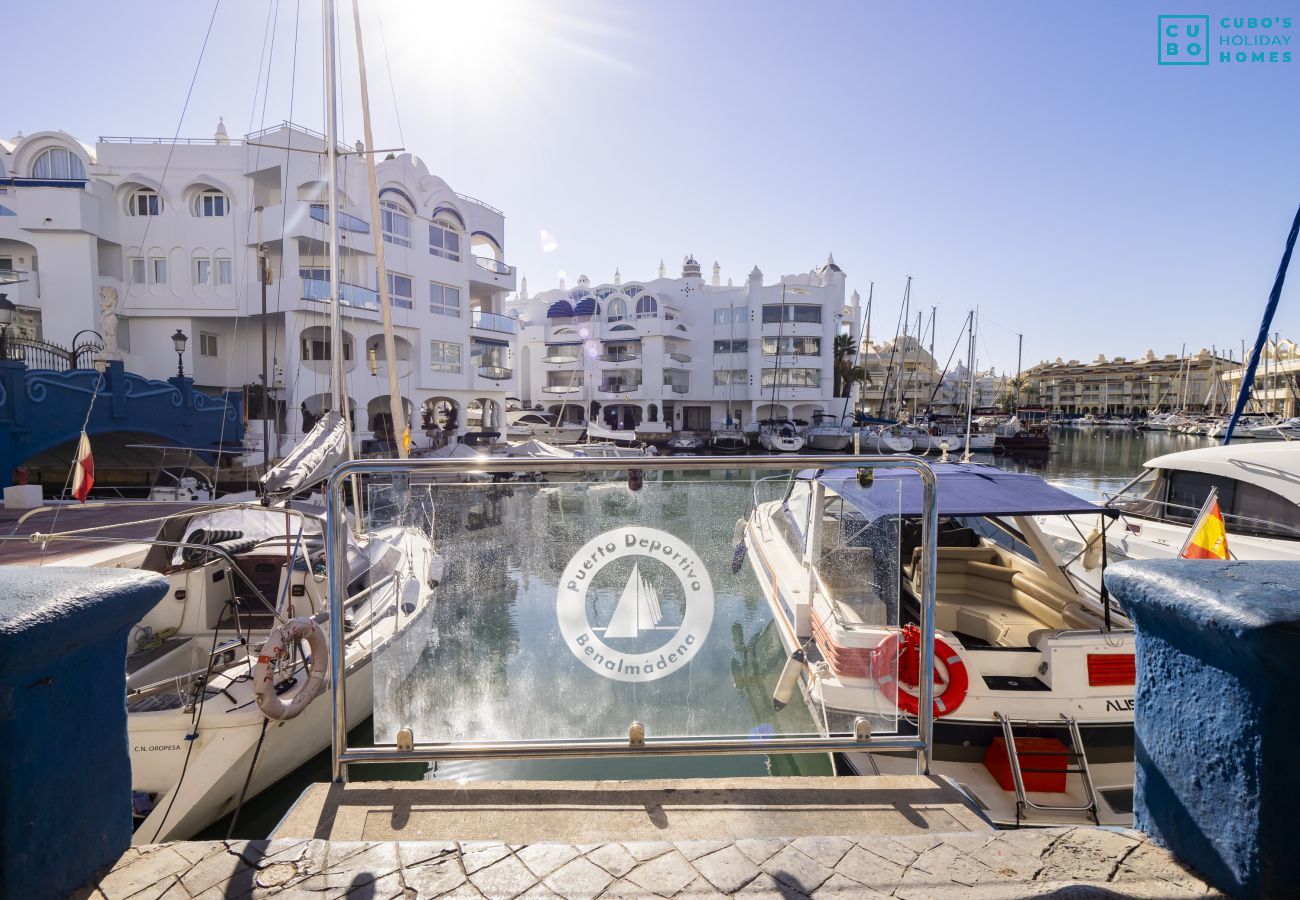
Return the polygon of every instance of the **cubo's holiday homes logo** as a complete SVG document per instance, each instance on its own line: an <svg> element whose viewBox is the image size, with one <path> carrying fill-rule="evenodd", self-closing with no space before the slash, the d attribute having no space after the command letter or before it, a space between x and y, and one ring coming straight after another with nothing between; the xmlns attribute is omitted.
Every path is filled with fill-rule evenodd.
<svg viewBox="0 0 1300 900"><path fill-rule="evenodd" d="M572 557L561 576L557 599L557 617L563 638L570 651L590 669L610 679L628 682L652 681L666 676L685 666L698 654L711 626L714 608L714 590L704 563L692 548L665 531L641 526L628 526L609 531L592 539ZM593 623L589 618L587 598L592 587L613 588L618 598L607 621ZM630 572L625 564L609 567L618 560L631 560ZM673 620L680 609L680 623Z"/></svg>
<svg viewBox="0 0 1300 900"><path fill-rule="evenodd" d="M1213 20L1208 15L1159 15L1158 20L1158 64L1172 66L1208 66L1213 61L1220 64L1287 64L1292 62L1292 18L1288 16L1223 16Z"/></svg>

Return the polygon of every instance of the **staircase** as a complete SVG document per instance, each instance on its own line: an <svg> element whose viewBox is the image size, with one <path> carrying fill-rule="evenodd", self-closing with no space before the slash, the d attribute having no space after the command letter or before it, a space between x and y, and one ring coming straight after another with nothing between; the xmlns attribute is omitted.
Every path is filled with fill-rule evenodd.
<svg viewBox="0 0 1300 900"><path fill-rule="evenodd" d="M1090 771L1083 742L1076 721L1064 714L1057 720L1017 723L1024 727L1063 729L1069 736L1069 749L1063 754L1059 752L1017 751L1014 726L1007 716L1000 712L994 712L1000 725L1006 746L1017 802L1017 825L1028 818L1031 810L1046 812L1086 812L1095 824L1099 824L1097 805L1097 793ZM1063 771L1067 777L1072 774L1080 776L1087 801L1085 805L1055 805L1032 801L1027 797L1024 773L1059 773ZM1068 757L1069 763L1065 769L1056 768L1046 769L1031 766L1023 768L1020 757L1063 756Z"/></svg>

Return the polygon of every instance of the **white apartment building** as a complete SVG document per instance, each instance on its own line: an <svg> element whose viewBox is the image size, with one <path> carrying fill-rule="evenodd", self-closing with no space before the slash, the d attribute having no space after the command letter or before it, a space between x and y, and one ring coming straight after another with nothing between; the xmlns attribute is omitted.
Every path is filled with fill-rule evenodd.
<svg viewBox="0 0 1300 900"><path fill-rule="evenodd" d="M762 273L756 266L742 285L722 284L718 263L706 282L698 262L688 255L678 278L665 277L662 261L657 279L624 282L616 271L613 282L594 285L584 275L573 290L563 286L528 297L526 280L511 306L521 328L519 396L523 405L562 415L566 421L592 421L653 436L679 430L706 431L721 427L729 419L743 426L762 419L787 417L808 420L819 410L839 417L845 400L833 398L834 338L841 333L855 338L860 306L857 292L845 303L845 274L832 259L815 271L764 284Z"/></svg>
<svg viewBox="0 0 1300 900"><path fill-rule="evenodd" d="M265 325L278 430L277 451L284 452L329 405L331 344L328 326L327 195L323 135L287 123L232 141L221 124L211 139L101 138L91 146L57 130L0 140L0 289L17 307L14 335L64 348L97 339L130 370L153 379L174 376L180 364L199 390L215 393L260 384ZM402 402L418 446L436 425L491 428L501 425L513 377L514 321L502 315L506 296L516 288L514 269L505 262L504 213L452 189L410 153L377 161L382 222L372 222L364 158L354 152L340 159L340 260L347 384L357 442L390 436L388 374L379 308L375 241L380 234L385 244ZM257 258L259 240L266 244L271 275L264 318ZM179 360L171 339L177 330L189 338Z"/></svg>

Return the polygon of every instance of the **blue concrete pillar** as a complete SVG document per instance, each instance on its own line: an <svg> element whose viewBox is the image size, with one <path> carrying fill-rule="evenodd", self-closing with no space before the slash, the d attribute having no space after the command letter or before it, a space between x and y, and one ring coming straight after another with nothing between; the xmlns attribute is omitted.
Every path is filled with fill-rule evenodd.
<svg viewBox="0 0 1300 900"><path fill-rule="evenodd" d="M1300 562L1235 562L1166 560L1120 563L1107 572L1106 585L1132 615L1137 631L1135 825L1221 890L1235 897L1290 897L1300 884L1300 855L1294 844L1300 828L1300 717L1295 696L1300 679Z"/></svg>
<svg viewBox="0 0 1300 900"><path fill-rule="evenodd" d="M130 771L125 703L125 662L129 629L166 593L167 581L161 575L117 569L0 567L0 897L64 897L126 851L132 836Z"/></svg>

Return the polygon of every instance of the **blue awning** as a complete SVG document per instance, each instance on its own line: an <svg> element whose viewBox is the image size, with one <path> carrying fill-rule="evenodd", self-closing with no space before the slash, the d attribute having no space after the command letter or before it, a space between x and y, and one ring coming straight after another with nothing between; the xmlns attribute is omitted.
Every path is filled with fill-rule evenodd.
<svg viewBox="0 0 1300 900"><path fill-rule="evenodd" d="M552 304L548 309L546 315L547 318L571 318L573 315L573 306L566 300L561 300Z"/></svg>
<svg viewBox="0 0 1300 900"><path fill-rule="evenodd" d="M506 347L510 346L507 341L489 338L485 338L476 336L471 336L471 345L480 345Z"/></svg>
<svg viewBox="0 0 1300 900"><path fill-rule="evenodd" d="M595 315L598 311L596 300L590 297L586 297L578 301L573 308L573 316L577 317L582 316L590 316Z"/></svg>
<svg viewBox="0 0 1300 900"><path fill-rule="evenodd" d="M943 463L932 466L937 479L936 497L939 515L948 516L1011 516L1093 514L1118 515L1116 510L1098 506L1051 485L1035 475L1010 472L986 465L974 464ZM821 475L820 480L870 520L887 515L918 516L922 514L922 483L917 472L901 469L874 469L874 485L862 488L855 469L832 469ZM800 477L812 477L816 472L807 470Z"/></svg>

